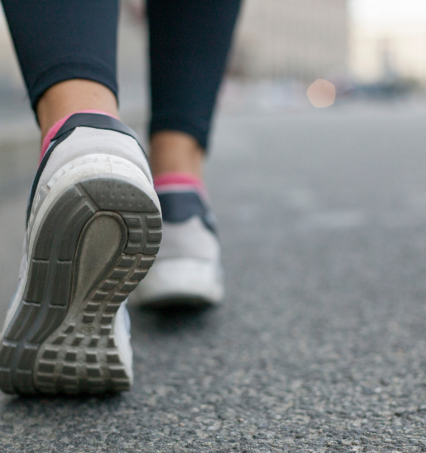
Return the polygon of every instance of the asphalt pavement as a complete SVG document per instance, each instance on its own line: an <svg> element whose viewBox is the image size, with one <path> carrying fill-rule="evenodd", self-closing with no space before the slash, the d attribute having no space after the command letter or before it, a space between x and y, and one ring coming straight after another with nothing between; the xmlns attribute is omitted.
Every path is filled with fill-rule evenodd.
<svg viewBox="0 0 426 453"><path fill-rule="evenodd" d="M223 307L212 311L152 313L133 308L131 312L136 384L131 392L99 398L25 398L0 395L0 451L17 453L84 452L108 453L277 452L426 452L426 107L414 109L390 103L385 105L344 107L305 113L220 115L217 122L207 174L212 199L220 224L227 292ZM0 269L1 319L15 287L21 251L26 199L38 153L30 147L11 148L0 153Z"/></svg>

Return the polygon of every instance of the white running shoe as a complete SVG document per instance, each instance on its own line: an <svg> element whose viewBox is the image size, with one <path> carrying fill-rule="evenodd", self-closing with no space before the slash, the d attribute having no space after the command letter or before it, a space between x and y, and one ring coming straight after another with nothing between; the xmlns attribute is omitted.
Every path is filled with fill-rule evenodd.
<svg viewBox="0 0 426 453"><path fill-rule="evenodd" d="M161 210L158 198L153 188L149 165L133 131L116 119L105 115L81 113L70 117L55 135L41 163L34 182L29 205L25 252L21 269L19 285L8 312L0 339L0 387L4 392L25 394L44 393L92 393L115 392L130 389L133 379L128 315L124 302L154 262L161 238Z"/></svg>
<svg viewBox="0 0 426 453"><path fill-rule="evenodd" d="M160 308L172 305L187 305L198 306L216 304L222 299L224 292L219 240L216 234L215 219L210 207L205 198L200 196L199 192L194 189L171 190L158 188L157 191L162 209L163 221L163 236L161 248L156 261L147 277L131 295L130 300L131 304Z"/></svg>

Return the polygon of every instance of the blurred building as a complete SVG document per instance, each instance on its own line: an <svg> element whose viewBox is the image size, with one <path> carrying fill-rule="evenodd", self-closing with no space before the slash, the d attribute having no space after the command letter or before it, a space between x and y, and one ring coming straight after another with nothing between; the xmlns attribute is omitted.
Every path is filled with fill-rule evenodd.
<svg viewBox="0 0 426 453"><path fill-rule="evenodd" d="M399 79L416 82L426 86L426 20L423 24L416 21L412 24L403 21L390 23L354 23L351 28L351 51L350 64L352 74L361 82L369 83L378 81Z"/></svg>
<svg viewBox="0 0 426 453"><path fill-rule="evenodd" d="M348 9L346 0L245 0L245 2L236 37L233 56L231 60L231 73L253 79L270 79L293 78L308 81L344 73L347 69L348 45Z"/></svg>

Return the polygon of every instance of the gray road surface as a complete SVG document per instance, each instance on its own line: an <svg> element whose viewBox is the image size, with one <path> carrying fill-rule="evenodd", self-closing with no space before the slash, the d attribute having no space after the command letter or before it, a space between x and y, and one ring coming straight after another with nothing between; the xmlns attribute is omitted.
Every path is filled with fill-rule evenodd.
<svg viewBox="0 0 426 453"><path fill-rule="evenodd" d="M131 310L136 382L133 392L102 398L20 398L0 395L0 451L25 453L76 452L248 452L425 452L426 444L426 110L408 111L390 104L380 107L335 109L308 114L272 116L222 116L218 122L208 176L211 193L220 222L228 292L223 309L203 313L155 314ZM14 289L22 239L25 200L34 159L23 149L0 157L0 267L1 317Z"/></svg>

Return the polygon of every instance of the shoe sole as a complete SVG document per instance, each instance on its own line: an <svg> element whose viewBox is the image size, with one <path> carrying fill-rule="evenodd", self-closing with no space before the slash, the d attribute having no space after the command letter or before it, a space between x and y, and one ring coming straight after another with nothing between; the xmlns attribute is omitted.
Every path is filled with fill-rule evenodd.
<svg viewBox="0 0 426 453"><path fill-rule="evenodd" d="M179 306L186 307L202 308L219 305L223 297L224 290L221 270L216 263L190 258L159 259L159 257L143 285L136 290L130 297L130 304L152 309L161 309L169 307L175 308Z"/></svg>
<svg viewBox="0 0 426 453"><path fill-rule="evenodd" d="M28 266L27 278L23 296L16 311L3 336L0 346L0 388L7 393L33 394L38 393L98 393L124 391L131 387L132 373L117 343L114 327L115 315L123 302L144 277L155 260L161 238L161 214L151 197L137 185L127 178L108 174L90 178L71 185L58 196L44 215L38 229Z"/></svg>

